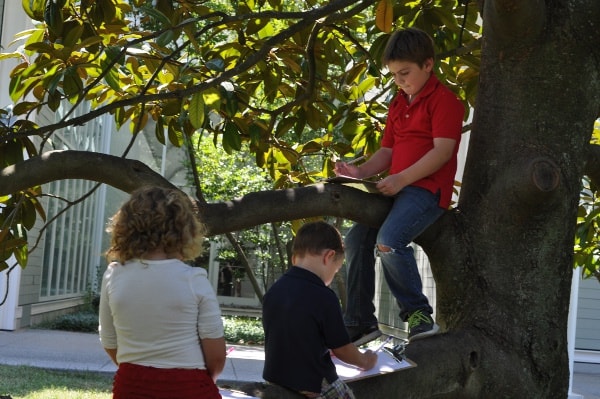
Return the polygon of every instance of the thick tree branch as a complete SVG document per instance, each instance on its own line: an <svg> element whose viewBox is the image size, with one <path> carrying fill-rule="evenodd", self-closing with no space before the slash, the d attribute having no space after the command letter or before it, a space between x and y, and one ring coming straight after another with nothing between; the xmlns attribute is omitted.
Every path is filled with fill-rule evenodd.
<svg viewBox="0 0 600 399"><path fill-rule="evenodd" d="M126 192L130 192L143 185L154 185L168 187L176 187L152 170L142 162L110 155L85 151L68 151L51 151L34 158L6 167L0 171L0 195L8 195L32 187L55 181L67 179L84 179L104 183Z"/></svg>
<svg viewBox="0 0 600 399"><path fill-rule="evenodd" d="M322 216L334 216L348 219L374 226L380 226L391 206L391 200L381 195L371 194L349 187L337 184L328 183L290 189L256 192L232 201L212 204L200 205L200 212L202 220L208 225L209 235L220 234L229 231L235 231L265 223L283 221Z"/></svg>
<svg viewBox="0 0 600 399"><path fill-rule="evenodd" d="M517 397L532 384L518 366L519 360L501 351L480 332L464 330L441 335L421 341L417 341L407 346L406 352L407 358L416 363L417 367L405 369L398 372L355 381L349 383L357 398L391 398L402 397L403 399L496 397L494 389L502 387L501 391L508 397ZM302 399L302 395L274 385L251 384L239 388L246 392L267 399ZM490 362L500 368L506 367L512 370L492 384L492 391L477 397L484 378L482 372L486 362ZM445 370L441 374L438 370Z"/></svg>
<svg viewBox="0 0 600 399"><path fill-rule="evenodd" d="M241 198L226 202L210 204L198 204L201 216L208 229L210 235L226 233L266 223L318 216L337 216L376 226L380 225L387 213L391 204L391 200L381 195L371 194L352 188L337 184L317 184L307 187L251 193ZM99 153L67 150L69 151L53 151L0 170L0 195L6 195L49 182L66 179L83 179L104 183L128 193L144 185L154 185L168 187L175 187L167 180L141 162Z"/></svg>

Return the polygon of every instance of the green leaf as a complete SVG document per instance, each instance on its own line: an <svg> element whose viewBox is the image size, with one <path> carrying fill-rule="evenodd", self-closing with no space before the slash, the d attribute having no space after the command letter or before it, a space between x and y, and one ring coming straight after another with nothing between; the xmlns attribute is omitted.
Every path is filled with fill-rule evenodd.
<svg viewBox="0 0 600 399"><path fill-rule="evenodd" d="M231 122L226 122L225 129L223 133L223 145L225 149L229 154L231 150L239 151L241 148L241 136L235 124Z"/></svg>
<svg viewBox="0 0 600 399"><path fill-rule="evenodd" d="M169 140L173 145L180 148L184 141L183 138L183 133L179 125L177 124L175 119L173 119L169 125L168 128L168 134Z"/></svg>
<svg viewBox="0 0 600 399"><path fill-rule="evenodd" d="M45 6L46 0L22 0L22 6L27 15L31 18L37 21L43 21L44 13Z"/></svg>
<svg viewBox="0 0 600 399"><path fill-rule="evenodd" d="M83 24L79 21L69 21L65 23L65 28L66 34L62 44L66 47L74 47L78 42L81 38L84 31Z"/></svg>
<svg viewBox="0 0 600 399"><path fill-rule="evenodd" d="M144 7L140 7L140 9L143 13L148 15L164 25L164 27L171 27L172 25L171 21L170 20L167 16L157 9L153 7L142 6Z"/></svg>
<svg viewBox="0 0 600 399"><path fill-rule="evenodd" d="M46 3L44 11L44 20L51 31L57 36L62 36L63 30L63 18L62 7L58 1L52 0L46 0Z"/></svg>
<svg viewBox="0 0 600 399"><path fill-rule="evenodd" d="M105 82L116 92L120 92L121 88L120 84L119 75L117 71L113 69L111 69L104 77Z"/></svg>
<svg viewBox="0 0 600 399"><path fill-rule="evenodd" d="M67 97L72 97L77 98L77 95L83 91L83 83L77 72L76 68L70 67L65 72L63 80L63 88L64 92Z"/></svg>
<svg viewBox="0 0 600 399"><path fill-rule="evenodd" d="M28 246L26 241L25 240L25 244L21 246L16 248L13 252L18 264L19 264L21 268L25 268L27 264L28 260Z"/></svg>
<svg viewBox="0 0 600 399"><path fill-rule="evenodd" d="M168 30L160 35L157 39L156 42L159 46L164 47L165 47L170 43L175 41L177 37L176 36L175 32L171 30Z"/></svg>
<svg viewBox="0 0 600 399"><path fill-rule="evenodd" d="M30 230L34 227L36 219L36 211L35 207L28 198L25 198L22 203L20 218L21 217L22 224L26 230Z"/></svg>
<svg viewBox="0 0 600 399"><path fill-rule="evenodd" d="M160 143L164 145L165 143L164 118L160 117L159 117L155 124L155 135L157 139Z"/></svg>
<svg viewBox="0 0 600 399"><path fill-rule="evenodd" d="M190 120L195 129L200 129L204 123L205 113L204 100L203 93L197 92L191 98L188 111Z"/></svg>

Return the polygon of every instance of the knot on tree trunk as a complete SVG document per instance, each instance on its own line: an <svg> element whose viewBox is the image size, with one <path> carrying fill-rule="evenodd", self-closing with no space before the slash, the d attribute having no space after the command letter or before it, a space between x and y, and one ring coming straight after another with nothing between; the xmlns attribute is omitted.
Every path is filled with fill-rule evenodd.
<svg viewBox="0 0 600 399"><path fill-rule="evenodd" d="M516 181L515 194L519 201L526 205L528 209L548 206L554 202L552 199L560 184L560 169L553 161L547 158L534 158L536 159L526 161L525 165L515 165L516 173L522 177Z"/></svg>

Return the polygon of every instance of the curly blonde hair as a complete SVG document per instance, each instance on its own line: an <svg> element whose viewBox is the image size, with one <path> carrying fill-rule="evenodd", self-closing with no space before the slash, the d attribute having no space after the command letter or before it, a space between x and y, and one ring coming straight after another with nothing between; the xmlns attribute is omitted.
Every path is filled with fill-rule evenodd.
<svg viewBox="0 0 600 399"><path fill-rule="evenodd" d="M111 233L111 244L105 255L109 261L117 260L122 264L129 260L143 257L150 252L161 249L169 256L177 257L181 256L184 260L192 260L201 254L205 231L205 226L199 221L194 204L191 199L178 190L159 187L144 187L132 193L130 199L122 205L118 212L112 217L107 228L107 232Z"/></svg>

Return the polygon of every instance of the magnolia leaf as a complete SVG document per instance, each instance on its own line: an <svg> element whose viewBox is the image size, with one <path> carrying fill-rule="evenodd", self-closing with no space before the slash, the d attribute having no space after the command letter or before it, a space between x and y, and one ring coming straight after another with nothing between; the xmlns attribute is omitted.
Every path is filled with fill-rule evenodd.
<svg viewBox="0 0 600 399"><path fill-rule="evenodd" d="M192 97L190 101L189 106L188 112L191 124L197 129L201 128L204 122L205 115L205 111L203 93L197 91Z"/></svg>
<svg viewBox="0 0 600 399"><path fill-rule="evenodd" d="M392 0L380 0L377 6L376 11L376 25L382 32L389 33L392 31L393 19L393 5L394 5Z"/></svg>

